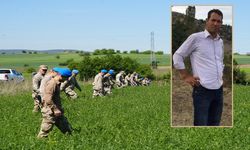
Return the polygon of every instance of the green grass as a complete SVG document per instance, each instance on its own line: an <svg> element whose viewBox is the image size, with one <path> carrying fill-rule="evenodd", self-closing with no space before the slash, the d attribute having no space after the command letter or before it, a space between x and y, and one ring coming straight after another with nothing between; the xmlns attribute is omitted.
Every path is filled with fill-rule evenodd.
<svg viewBox="0 0 250 150"><path fill-rule="evenodd" d="M14 96L2 96L0 103L1 112L0 113L0 122L1 126L0 131L0 147L4 149L52 149L53 147L63 149L121 149L126 148L130 149L135 148L139 148L143 149L147 147L159 146L163 147L163 145L159 145L157 146L158 136L163 134L164 131L169 123L167 119L169 114L166 108L169 104L167 98L169 94L169 85L155 84L149 87L131 87L113 91L113 95L108 97L92 99L92 90L90 85L86 85L84 88L84 92L80 93L81 98L76 101L70 101L65 98L65 95L62 96L66 116L74 128L78 129L80 131L74 132L72 136L65 136L55 127L47 140L39 140L35 138L39 130L41 122L41 114L32 114L32 101L30 92L26 92L20 93Z"/></svg>
<svg viewBox="0 0 250 150"><path fill-rule="evenodd" d="M245 71L247 76L247 79L250 80L250 68L240 68L240 70Z"/></svg>
<svg viewBox="0 0 250 150"><path fill-rule="evenodd" d="M115 89L112 96L94 99L91 98L92 91L90 85L84 86L84 92L80 93L81 98L76 101L68 101L63 94L63 103L65 110L65 115L68 119L74 128L79 129L70 136L63 135L56 127L51 132L48 139L42 140L35 139L39 129L41 121L41 114L32 114L32 102L30 92L19 93L13 96L7 95L2 95L0 102L0 122L1 126L0 131L0 145L1 149L211 149L246 150L250 148L250 128L249 124L250 104L249 100L250 98L250 86L244 86L234 85L234 128L170 128L170 101L169 97L170 85L161 83L155 83L148 87L130 87L123 89Z"/></svg>
<svg viewBox="0 0 250 150"><path fill-rule="evenodd" d="M242 70L246 72L246 73L250 73L250 68L240 68L240 70Z"/></svg>
<svg viewBox="0 0 250 150"><path fill-rule="evenodd" d="M30 65L28 66L31 67L37 67L41 64L46 64L50 67L57 66L61 63L65 62L65 61L70 59L74 59L74 61L79 61L83 58L78 54L74 53L60 53L58 54L18 54L0 55L0 67L9 67L18 69L23 68L24 68L24 64ZM144 64L150 64L150 55L144 54L121 54L121 56L125 57L127 56L137 60L139 63ZM170 56L166 54L162 55L156 55L157 60L160 62L159 65L169 65L170 63L169 58ZM98 57L96 56L103 57L100 55L91 55L91 57ZM60 56L59 60L58 58L57 60L56 56Z"/></svg>
<svg viewBox="0 0 250 150"><path fill-rule="evenodd" d="M250 56L244 55L234 55L234 57L238 63L238 64L242 65L243 64L250 64Z"/></svg>

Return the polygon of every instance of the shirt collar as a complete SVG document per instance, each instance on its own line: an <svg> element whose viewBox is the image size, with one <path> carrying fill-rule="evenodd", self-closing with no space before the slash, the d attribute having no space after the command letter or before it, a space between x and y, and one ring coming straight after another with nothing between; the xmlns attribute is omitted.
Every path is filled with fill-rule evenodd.
<svg viewBox="0 0 250 150"><path fill-rule="evenodd" d="M204 33L205 37L205 38L210 37L212 37L210 33L205 29ZM213 40L219 40L220 38L219 34L217 34L216 38Z"/></svg>

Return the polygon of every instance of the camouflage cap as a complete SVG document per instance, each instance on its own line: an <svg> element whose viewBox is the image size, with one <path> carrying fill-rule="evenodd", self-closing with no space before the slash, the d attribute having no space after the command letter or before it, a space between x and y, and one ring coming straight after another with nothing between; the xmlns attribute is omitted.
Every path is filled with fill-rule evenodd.
<svg viewBox="0 0 250 150"><path fill-rule="evenodd" d="M40 69L48 69L48 66L46 65L40 65Z"/></svg>

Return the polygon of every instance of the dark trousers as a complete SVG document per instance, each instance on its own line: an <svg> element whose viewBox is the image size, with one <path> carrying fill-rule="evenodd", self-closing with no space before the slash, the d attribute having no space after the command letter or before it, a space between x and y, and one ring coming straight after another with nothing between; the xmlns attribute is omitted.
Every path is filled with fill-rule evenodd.
<svg viewBox="0 0 250 150"><path fill-rule="evenodd" d="M218 88L220 89L213 90L207 89L203 87L201 85L197 87L194 87L193 90L193 95L194 115L194 126L219 126L220 124L221 116L223 108L223 87Z"/></svg>

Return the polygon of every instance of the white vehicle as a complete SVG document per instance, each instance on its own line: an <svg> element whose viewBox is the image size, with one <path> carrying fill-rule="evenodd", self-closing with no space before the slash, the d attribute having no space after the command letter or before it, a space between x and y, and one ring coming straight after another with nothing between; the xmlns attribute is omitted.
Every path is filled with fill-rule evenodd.
<svg viewBox="0 0 250 150"><path fill-rule="evenodd" d="M24 78L22 74L13 69L10 69L0 68L0 81L14 81L18 83L24 81Z"/></svg>

